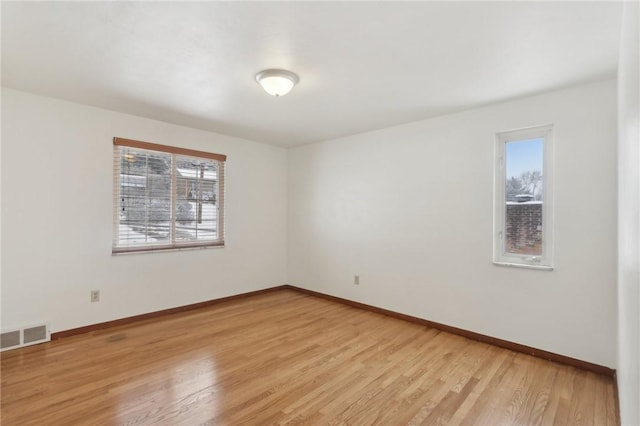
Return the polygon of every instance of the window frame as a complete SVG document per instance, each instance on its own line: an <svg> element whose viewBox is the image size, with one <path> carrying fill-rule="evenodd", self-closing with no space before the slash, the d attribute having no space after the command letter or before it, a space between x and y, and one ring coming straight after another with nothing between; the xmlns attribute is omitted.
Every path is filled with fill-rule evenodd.
<svg viewBox="0 0 640 426"><path fill-rule="evenodd" d="M494 187L494 218L493 239L494 243L493 258L493 263L500 266L511 266L545 270L553 270L554 266L553 249L554 211L553 207L554 155L554 128L553 124L548 124L512 130L497 132L495 140ZM509 253L505 251L506 241L506 150L507 143L541 138L545 141L543 143L542 222L542 254L537 256Z"/></svg>
<svg viewBox="0 0 640 426"><path fill-rule="evenodd" d="M140 253L192 249L199 249L225 246L224 219L225 164L227 157L226 155L146 142L123 138L113 137L113 227L112 254ZM216 185L218 189L216 203L217 214L216 220L217 239L197 242L175 242L175 234L171 233L174 240L166 244L143 244L124 247L119 245L120 207L120 147L127 147L171 155L171 216L172 228L175 228L176 216L176 167L175 155L186 156L217 161L218 165Z"/></svg>

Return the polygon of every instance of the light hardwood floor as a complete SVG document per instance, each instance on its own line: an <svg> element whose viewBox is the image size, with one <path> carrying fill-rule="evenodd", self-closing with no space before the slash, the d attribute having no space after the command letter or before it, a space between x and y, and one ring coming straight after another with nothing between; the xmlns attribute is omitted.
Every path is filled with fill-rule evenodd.
<svg viewBox="0 0 640 426"><path fill-rule="evenodd" d="M495 425L618 425L613 383L611 378L485 344L437 330L288 290L282 290L204 308L67 338L2 354L2 425L94 425L101 424L222 425L305 424L402 425L406 424Z"/></svg>

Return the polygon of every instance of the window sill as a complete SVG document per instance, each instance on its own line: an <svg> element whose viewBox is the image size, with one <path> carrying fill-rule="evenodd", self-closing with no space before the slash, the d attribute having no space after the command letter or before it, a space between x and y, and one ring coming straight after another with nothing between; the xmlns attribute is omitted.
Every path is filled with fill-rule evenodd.
<svg viewBox="0 0 640 426"><path fill-rule="evenodd" d="M112 251L112 256L128 255L137 254L160 253L166 252L185 251L197 250L212 249L223 248L225 247L224 243L220 244L200 245L184 246L182 247L178 246L168 247L144 248L140 248L131 250L124 250Z"/></svg>
<svg viewBox="0 0 640 426"><path fill-rule="evenodd" d="M548 271L553 271L554 269L552 266L538 265L518 263L505 262L493 261L493 264L497 266L506 267L514 267L519 268L532 269Z"/></svg>

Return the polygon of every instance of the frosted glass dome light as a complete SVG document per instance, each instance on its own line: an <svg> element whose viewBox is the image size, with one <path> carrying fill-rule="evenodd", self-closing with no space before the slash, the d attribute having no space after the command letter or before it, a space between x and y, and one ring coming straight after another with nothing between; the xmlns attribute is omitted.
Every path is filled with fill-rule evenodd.
<svg viewBox="0 0 640 426"><path fill-rule="evenodd" d="M283 96L290 92L294 86L298 83L299 79L297 75L289 71L277 69L270 69L259 72L256 76L256 80L263 88L266 92L273 96Z"/></svg>

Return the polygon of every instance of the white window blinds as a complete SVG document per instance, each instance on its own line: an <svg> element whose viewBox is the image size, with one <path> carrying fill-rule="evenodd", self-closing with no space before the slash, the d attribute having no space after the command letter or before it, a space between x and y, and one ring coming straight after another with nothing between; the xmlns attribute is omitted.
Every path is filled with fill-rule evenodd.
<svg viewBox="0 0 640 426"><path fill-rule="evenodd" d="M224 245L224 166L227 156L119 138L114 138L114 235L112 251L116 253Z"/></svg>

